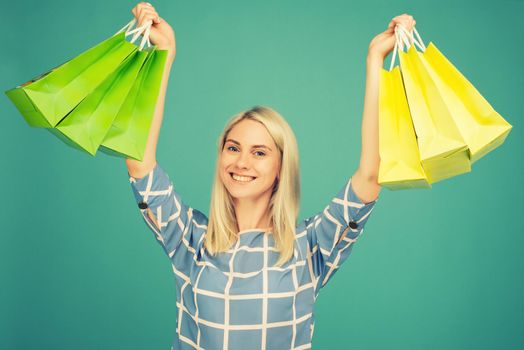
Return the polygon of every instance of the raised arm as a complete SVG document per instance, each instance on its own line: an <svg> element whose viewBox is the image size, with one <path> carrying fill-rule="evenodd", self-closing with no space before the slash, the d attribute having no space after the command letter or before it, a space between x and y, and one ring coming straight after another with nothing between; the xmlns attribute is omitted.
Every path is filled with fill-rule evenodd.
<svg viewBox="0 0 524 350"><path fill-rule="evenodd" d="M392 19L387 29L375 37L370 43L366 63L366 84L362 124L362 144L361 157L359 167L352 177L352 185L355 192L360 199L366 203L373 201L377 198L381 188L378 182L378 176L380 159L379 154L379 145L378 122L380 74L382 69L385 57L393 50L395 43L394 29L396 24L401 24L410 31L416 23L411 15L403 14Z"/></svg>
<svg viewBox="0 0 524 350"><path fill-rule="evenodd" d="M141 2L134 7L131 11L137 20L139 27L148 21L152 21L152 25L149 38L152 44L157 46L158 50L168 50L168 55L158 96L153 118L151 124L144 154L143 160L139 161L132 159L126 159L126 163L129 175L138 179L142 178L151 172L156 166L156 148L162 123L167 88L171 67L174 61L176 54L176 45L174 32L170 25L158 15L153 6L147 3ZM154 215L148 207L147 214L157 228L160 226Z"/></svg>
<svg viewBox="0 0 524 350"><path fill-rule="evenodd" d="M379 93L380 73L383 63L383 58L368 53L366 64L366 84L362 122L362 138L361 155L359 167L353 176L351 181L354 191L363 203L369 203L377 198L381 188L378 182L378 174L380 159L379 155L378 132L378 105Z"/></svg>
<svg viewBox="0 0 524 350"><path fill-rule="evenodd" d="M136 178L141 178L148 174L156 165L156 149L163 117L165 100L170 71L176 55L176 48L174 31L166 21L159 17L153 6L146 3L139 3L131 11L137 20L140 27L148 21L153 21L150 34L150 40L153 45L156 45L159 50L168 50L168 54L156 105L153 119L151 125L143 159L142 161L130 159L126 159L126 164L130 175Z"/></svg>

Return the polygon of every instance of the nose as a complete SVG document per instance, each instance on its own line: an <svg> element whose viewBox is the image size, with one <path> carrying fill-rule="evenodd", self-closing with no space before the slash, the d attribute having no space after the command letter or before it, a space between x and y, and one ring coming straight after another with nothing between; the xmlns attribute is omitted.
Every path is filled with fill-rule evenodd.
<svg viewBox="0 0 524 350"><path fill-rule="evenodd" d="M236 160L236 167L240 169L248 169L249 167L249 153L245 152L240 152Z"/></svg>

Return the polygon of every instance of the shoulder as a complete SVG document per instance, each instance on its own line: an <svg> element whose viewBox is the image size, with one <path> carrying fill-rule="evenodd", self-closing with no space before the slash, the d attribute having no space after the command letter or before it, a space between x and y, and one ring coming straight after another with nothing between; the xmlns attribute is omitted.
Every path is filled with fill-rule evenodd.
<svg viewBox="0 0 524 350"><path fill-rule="evenodd" d="M201 211L197 209L192 208L192 212L193 220L195 220L196 224L201 225L206 225L207 227L208 221L209 221L207 216Z"/></svg>

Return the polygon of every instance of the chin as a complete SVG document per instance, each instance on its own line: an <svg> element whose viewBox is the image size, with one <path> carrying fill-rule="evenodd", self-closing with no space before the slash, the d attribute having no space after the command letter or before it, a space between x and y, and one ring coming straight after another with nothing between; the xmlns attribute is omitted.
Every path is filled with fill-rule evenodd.
<svg viewBox="0 0 524 350"><path fill-rule="evenodd" d="M240 199L241 198L255 198L259 196L261 194L260 191L256 191L252 189L233 188L235 187L233 186L228 186L226 187L230 195L234 198Z"/></svg>

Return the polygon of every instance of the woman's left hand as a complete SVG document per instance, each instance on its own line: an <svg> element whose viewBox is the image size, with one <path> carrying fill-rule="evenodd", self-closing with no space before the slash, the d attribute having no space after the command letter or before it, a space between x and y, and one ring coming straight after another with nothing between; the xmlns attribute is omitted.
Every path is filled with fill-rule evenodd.
<svg viewBox="0 0 524 350"><path fill-rule="evenodd" d="M383 32L377 35L370 43L368 50L368 57L375 57L383 60L394 48L396 40L395 35L395 26L399 24L403 25L408 31L412 30L416 23L416 22L412 16L407 14L403 14L393 18L389 24L388 28Z"/></svg>

